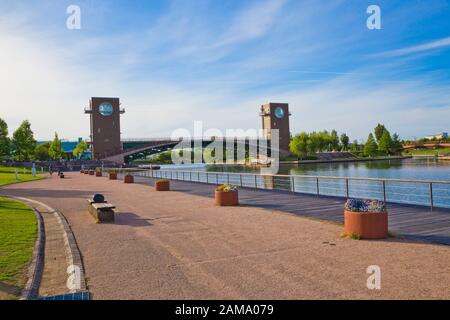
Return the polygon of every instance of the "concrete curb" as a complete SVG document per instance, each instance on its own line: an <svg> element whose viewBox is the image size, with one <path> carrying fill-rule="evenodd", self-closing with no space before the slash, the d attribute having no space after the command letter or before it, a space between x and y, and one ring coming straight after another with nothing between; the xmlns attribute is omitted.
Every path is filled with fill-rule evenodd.
<svg viewBox="0 0 450 320"><path fill-rule="evenodd" d="M54 214L63 231L63 237L65 246L65 250L68 268L68 272L70 267L77 267L79 271L80 281L80 287L69 292L74 293L80 291L86 291L87 289L84 268L82 258L79 249L72 231L69 224L63 214L49 206L41 202L23 197L9 196L5 196L13 199L37 204L45 208L50 213ZM33 210L39 214L40 219L42 219L41 215L37 209L33 207ZM42 258L44 258L44 253L45 243L42 247ZM42 222L42 229L40 230L44 230L43 219ZM42 261L42 272L43 270L44 261ZM45 242L45 238L40 240ZM30 297L35 299L35 296ZM37 288L39 288L39 281Z"/></svg>
<svg viewBox="0 0 450 320"><path fill-rule="evenodd" d="M38 296L38 292L40 285L44 268L45 250L45 228L42 216L38 211L32 208L37 220L37 237L34 249L32 255L32 259L28 269L28 280L25 286L22 291L20 300L28 300L36 298Z"/></svg>

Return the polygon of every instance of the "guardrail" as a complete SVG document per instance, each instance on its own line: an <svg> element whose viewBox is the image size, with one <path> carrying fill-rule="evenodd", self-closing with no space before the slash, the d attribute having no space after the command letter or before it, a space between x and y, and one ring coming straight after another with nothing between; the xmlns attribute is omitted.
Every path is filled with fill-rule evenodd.
<svg viewBox="0 0 450 320"><path fill-rule="evenodd" d="M157 178L214 184L222 184L226 183L248 188L287 191L297 193L313 194L317 196L332 196L348 198L363 198L383 200L387 202L429 206L432 211L434 207L450 208L450 181L422 180L395 179L389 178L369 178L301 175L268 175L253 173L214 172L187 170L128 170L123 170L137 176Z"/></svg>

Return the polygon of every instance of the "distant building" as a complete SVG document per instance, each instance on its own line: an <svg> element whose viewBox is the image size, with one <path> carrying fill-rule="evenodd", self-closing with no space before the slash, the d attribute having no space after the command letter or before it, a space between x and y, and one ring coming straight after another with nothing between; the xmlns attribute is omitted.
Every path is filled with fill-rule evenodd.
<svg viewBox="0 0 450 320"><path fill-rule="evenodd" d="M426 136L425 139L430 140L437 140L448 139L448 134L447 132L443 132L435 135Z"/></svg>

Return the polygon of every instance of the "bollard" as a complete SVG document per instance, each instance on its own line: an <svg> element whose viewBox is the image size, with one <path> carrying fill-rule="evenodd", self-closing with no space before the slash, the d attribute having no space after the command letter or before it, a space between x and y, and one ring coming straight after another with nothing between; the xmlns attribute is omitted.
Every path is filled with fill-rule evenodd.
<svg viewBox="0 0 450 320"><path fill-rule="evenodd" d="M18 173L18 168L15 168L15 176L16 180L19 180Z"/></svg>

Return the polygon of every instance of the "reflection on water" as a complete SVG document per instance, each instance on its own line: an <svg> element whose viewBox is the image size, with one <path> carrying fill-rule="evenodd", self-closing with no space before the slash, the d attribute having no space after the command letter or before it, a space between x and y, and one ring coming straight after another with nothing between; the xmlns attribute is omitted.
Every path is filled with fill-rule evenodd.
<svg viewBox="0 0 450 320"><path fill-rule="evenodd" d="M381 161L353 162L331 163L309 164L289 164L280 166L279 174L288 175L305 175L328 176L362 177L379 178L393 178L406 179L429 180L439 180L450 181L450 161L444 161L430 158L424 159L409 159ZM257 167L247 167L240 165L234 166L203 166L202 169L211 172L217 171L220 172L258 172L261 170Z"/></svg>
<svg viewBox="0 0 450 320"><path fill-rule="evenodd" d="M429 183L401 182L364 181L339 179L304 177L297 176L327 176L373 178L395 178L409 180L421 180L450 181L450 162L431 159L410 159L383 161L330 163L290 165L281 165L279 175L292 175L285 177L274 177L246 175L242 176L238 175L215 174L211 172L259 173L261 168L238 165L212 166L199 165L179 166L162 166L162 169L204 171L193 175L181 173L177 179L214 183L230 183L255 188L284 190L305 193L345 197L357 197L377 199L393 202L425 205L429 206L431 202L431 189ZM432 188L433 206L450 208L450 184L443 184L435 183Z"/></svg>

